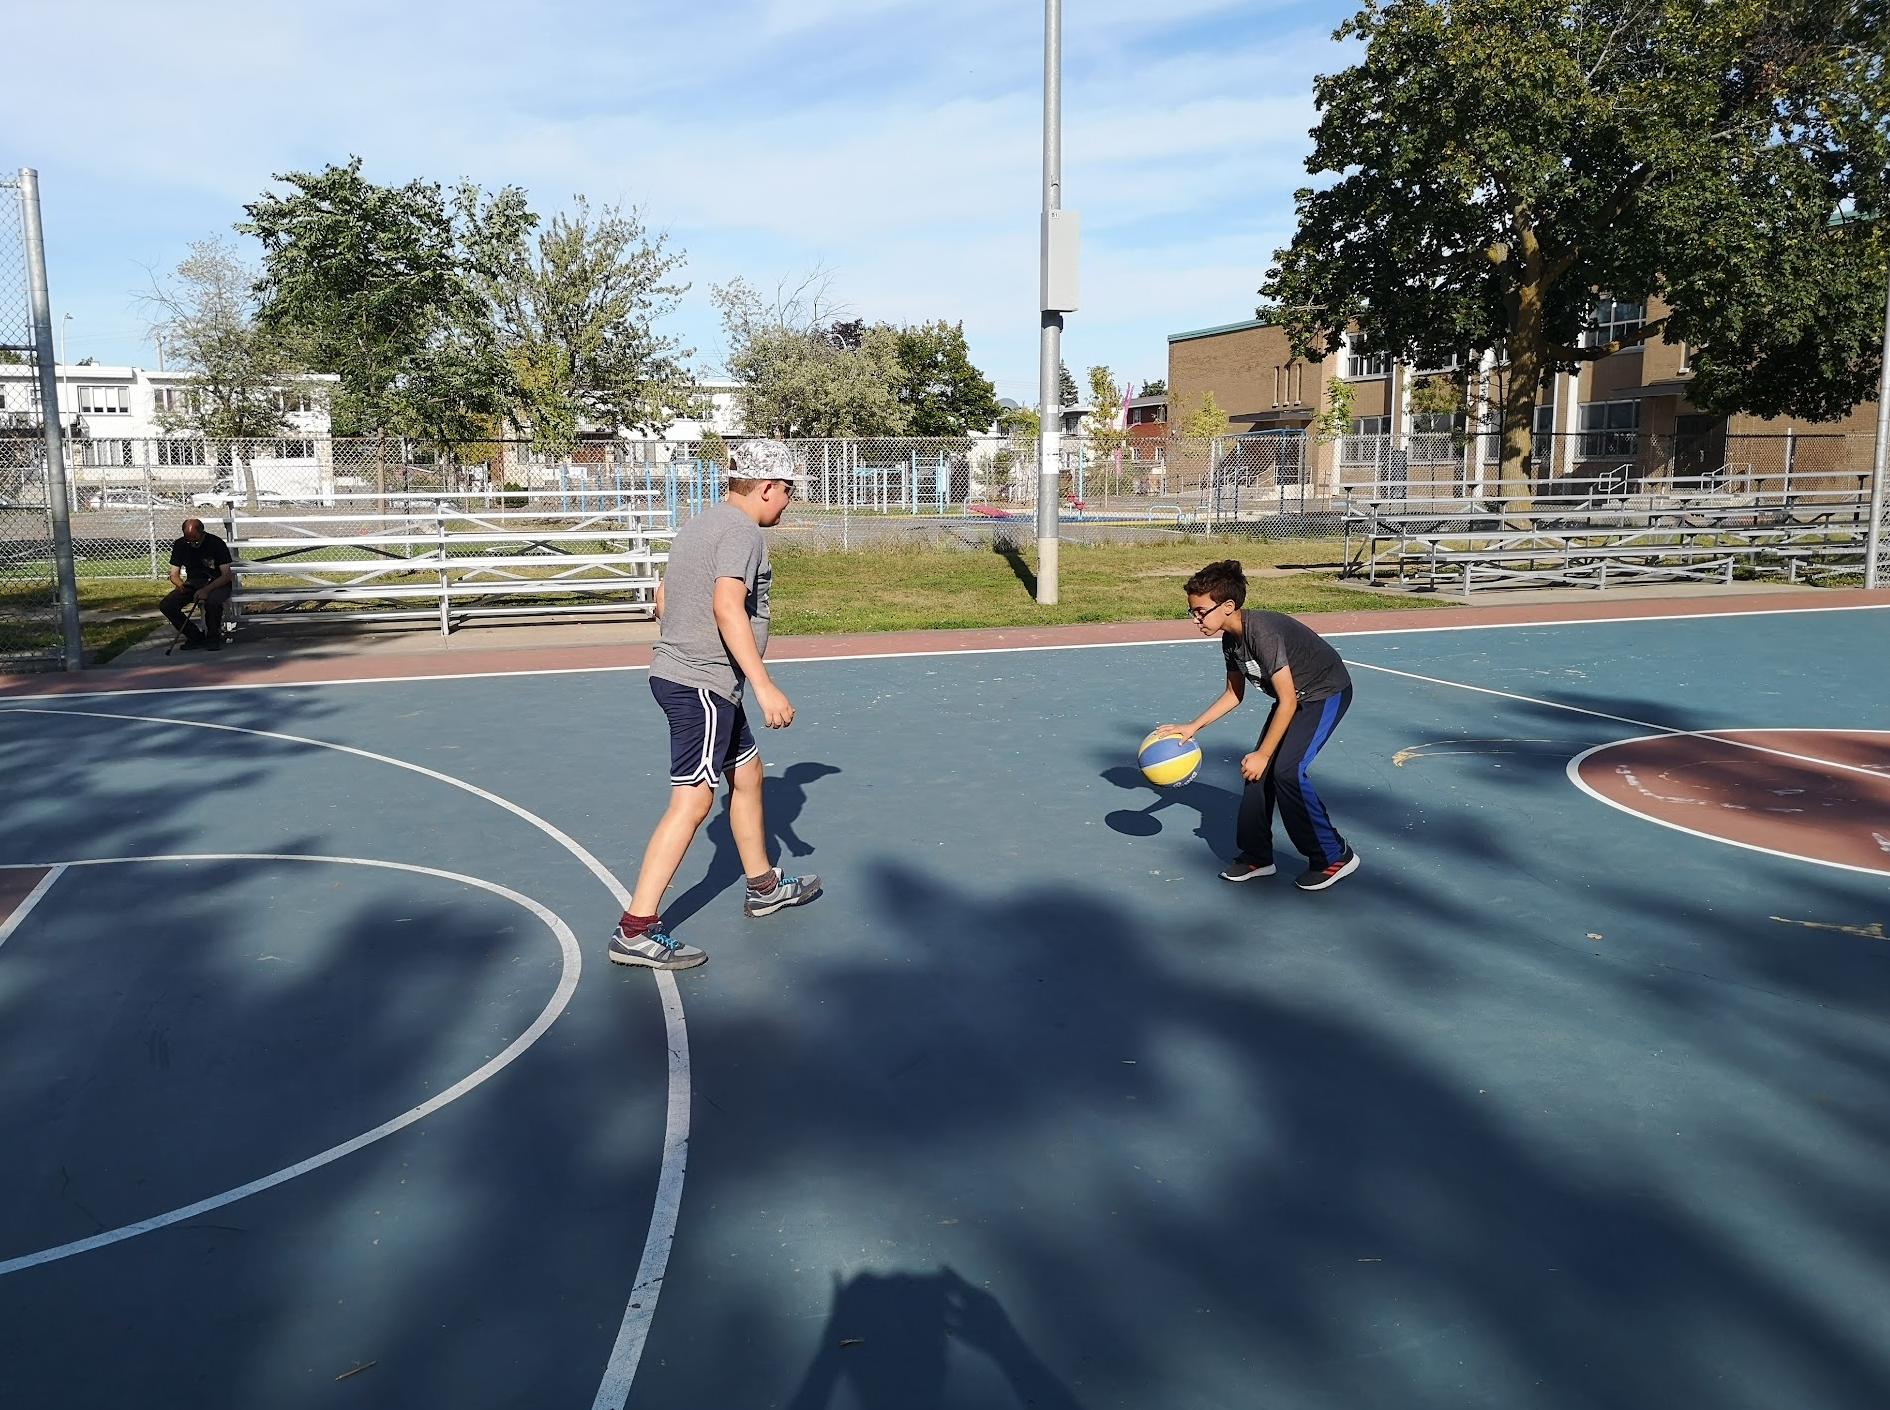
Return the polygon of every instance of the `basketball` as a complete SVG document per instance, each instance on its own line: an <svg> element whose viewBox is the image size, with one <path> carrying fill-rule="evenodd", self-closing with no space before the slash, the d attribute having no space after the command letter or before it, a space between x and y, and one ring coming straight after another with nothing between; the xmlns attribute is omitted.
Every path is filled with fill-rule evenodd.
<svg viewBox="0 0 1890 1410"><path fill-rule="evenodd" d="M1187 783L1195 777L1201 765L1202 755L1199 745L1193 740L1158 731L1143 739L1138 751L1138 761L1142 772L1149 782L1159 787L1176 787Z"/></svg>

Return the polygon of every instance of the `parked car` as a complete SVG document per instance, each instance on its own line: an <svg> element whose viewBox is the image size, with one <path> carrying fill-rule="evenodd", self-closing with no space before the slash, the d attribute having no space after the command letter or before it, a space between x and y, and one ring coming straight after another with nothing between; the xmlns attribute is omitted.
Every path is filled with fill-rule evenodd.
<svg viewBox="0 0 1890 1410"><path fill-rule="evenodd" d="M192 497L192 507L214 509L242 509L248 504L247 492L232 490L223 490L198 493ZM258 507L264 509L285 507L297 502L289 496L270 490L258 490L256 495Z"/></svg>
<svg viewBox="0 0 1890 1410"><path fill-rule="evenodd" d="M94 510L169 510L181 507L174 501L137 490L107 490L94 493L87 502L87 507Z"/></svg>

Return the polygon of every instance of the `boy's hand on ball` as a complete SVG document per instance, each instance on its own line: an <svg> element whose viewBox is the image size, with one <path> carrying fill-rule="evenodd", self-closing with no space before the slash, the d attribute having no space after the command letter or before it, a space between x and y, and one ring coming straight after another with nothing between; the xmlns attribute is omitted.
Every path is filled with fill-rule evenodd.
<svg viewBox="0 0 1890 1410"><path fill-rule="evenodd" d="M1196 732L1194 725L1166 724L1157 726L1157 735L1170 735L1184 739L1194 739Z"/></svg>
<svg viewBox="0 0 1890 1410"><path fill-rule="evenodd" d="M1270 755L1260 751L1254 751L1243 756L1240 766L1242 777L1249 782L1257 782L1261 781L1270 762Z"/></svg>

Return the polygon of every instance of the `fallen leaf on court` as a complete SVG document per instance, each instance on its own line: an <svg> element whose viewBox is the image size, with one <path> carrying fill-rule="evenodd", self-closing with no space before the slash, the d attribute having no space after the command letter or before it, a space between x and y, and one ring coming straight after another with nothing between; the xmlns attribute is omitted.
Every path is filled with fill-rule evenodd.
<svg viewBox="0 0 1890 1410"><path fill-rule="evenodd" d="M842 1338L840 1342L841 1348L849 1348L858 1346L863 1344L865 1339L858 1337L853 1338Z"/></svg>
<svg viewBox="0 0 1890 1410"><path fill-rule="evenodd" d="M337 1382L346 1380L365 1371L377 1365L378 1361L371 1361L359 1364L335 1377Z"/></svg>
<svg viewBox="0 0 1890 1410"><path fill-rule="evenodd" d="M1886 934L1884 923L1880 921L1864 925L1849 925L1793 919L1774 915L1769 918L1776 922L1794 925L1805 928L1875 939L1890 939L1890 934Z"/></svg>
<svg viewBox="0 0 1890 1410"><path fill-rule="evenodd" d="M1600 941L1604 939L1603 934L1591 932L1586 935L1587 939L1591 941Z"/></svg>

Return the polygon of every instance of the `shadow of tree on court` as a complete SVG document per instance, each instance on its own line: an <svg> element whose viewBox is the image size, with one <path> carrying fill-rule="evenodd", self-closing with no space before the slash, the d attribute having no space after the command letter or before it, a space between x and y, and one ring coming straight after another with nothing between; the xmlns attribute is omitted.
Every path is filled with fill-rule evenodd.
<svg viewBox="0 0 1890 1410"><path fill-rule="evenodd" d="M820 779L843 772L837 765L814 761L796 761L778 774L763 773L763 824L777 863L784 865L791 858L812 856L816 848L800 835L795 826L807 803L807 788ZM691 850L706 846L712 855L706 873L696 883L664 905L662 913L668 924L679 925L700 911L718 895L743 880L744 872L728 820L726 788L718 807L705 824Z"/></svg>
<svg viewBox="0 0 1890 1410"><path fill-rule="evenodd" d="M1176 941L1141 906L1062 884L984 895L908 863L883 858L853 880L854 900L895 954L874 960L805 936L794 962L822 1003L722 1008L697 1020L699 1079L717 1098L698 1113L690 1198L732 1211L761 1205L795 1262L817 1261L829 1244L929 1248L975 1283L987 1277L1027 1296L1038 1357L1082 1397L1098 1386L1125 1403L1165 1404L1183 1384L1211 1404L1265 1384L1270 1405L1459 1406L1468 1395L1552 1407L1703 1405L1730 1374L1758 1376L1767 1402L1871 1407L1890 1385L1882 1347L1840 1308L1848 1299L1795 1276L1802 1239L1851 1238L1838 1220L1785 1184L1752 1191L1778 1232L1732 1234L1726 1204L1659 1156L1669 1133L1643 1131L1633 1105L1664 1102L1665 1069L1637 1078L1608 1056L1539 1050L1541 1010L1631 1000L1649 1018L1661 1008L1630 976L1597 968L1572 994L1565 974L1526 973L1523 994L1480 1016L1452 991L1404 992L1369 935L1331 946L1285 933L1262 943L1217 926ZM712 1240L670 1275L666 1366L646 1368L638 1390L653 1403L773 1403L753 1366L777 1363L791 1340L744 1295L737 1252ZM1792 1010L1764 1016L1773 1045L1788 1042L1816 1016ZM934 1376L915 1352L911 1403L926 1404ZM1717 1329L1708 1341L1679 1335L1675 1317ZM1707 1059L1719 1053L1710 1027L1689 1037ZM1484 1027L1467 1051L1453 1031L1460 1022Z"/></svg>
<svg viewBox="0 0 1890 1410"><path fill-rule="evenodd" d="M1018 1406L1054 1410L1080 1410L1079 1402L1032 1350L994 1295L965 1281L953 1268L943 1267L931 1274L861 1271L845 1279L835 1277L832 1306L812 1360L786 1410L824 1410L843 1403L864 1410L936 1410L946 1404L946 1381L966 1379L965 1358L976 1357L1001 1379L1006 1398ZM997 1386L982 1388L980 1403L994 1408L1004 1402L991 1398Z"/></svg>

